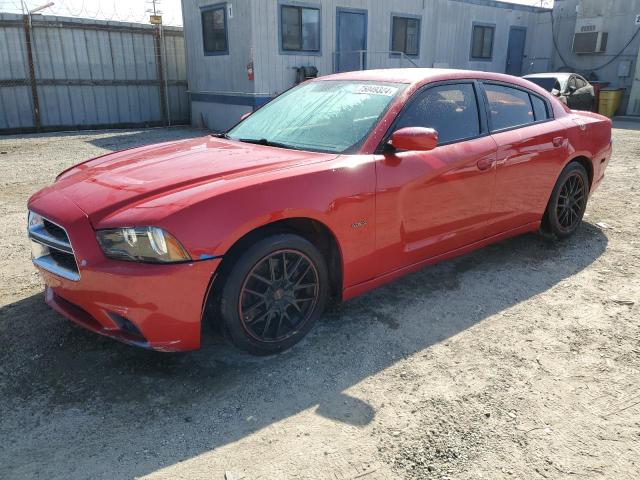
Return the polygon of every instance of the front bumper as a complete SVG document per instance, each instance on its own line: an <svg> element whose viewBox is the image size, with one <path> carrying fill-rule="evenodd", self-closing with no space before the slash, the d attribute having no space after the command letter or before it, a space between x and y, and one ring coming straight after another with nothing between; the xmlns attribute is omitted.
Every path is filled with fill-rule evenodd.
<svg viewBox="0 0 640 480"><path fill-rule="evenodd" d="M67 198L59 194L53 193L29 205L30 209L65 227L73 246L80 275L77 281L61 277L36 265L46 283L45 296L47 304L72 321L94 332L131 344L162 351L185 351L200 348L202 312L209 285L221 259L212 259L187 263L163 265L145 264L107 259L98 246L94 231L84 213Z"/></svg>

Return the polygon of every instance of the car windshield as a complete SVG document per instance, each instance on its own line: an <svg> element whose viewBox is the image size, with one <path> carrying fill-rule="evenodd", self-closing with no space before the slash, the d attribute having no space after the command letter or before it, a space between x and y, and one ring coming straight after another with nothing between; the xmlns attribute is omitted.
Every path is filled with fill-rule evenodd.
<svg viewBox="0 0 640 480"><path fill-rule="evenodd" d="M405 84L377 82L332 81L328 80L305 83L286 92L267 104L230 130L225 137L241 141L304 150L337 153L343 153L354 149L361 144L397 95L405 88Z"/></svg>

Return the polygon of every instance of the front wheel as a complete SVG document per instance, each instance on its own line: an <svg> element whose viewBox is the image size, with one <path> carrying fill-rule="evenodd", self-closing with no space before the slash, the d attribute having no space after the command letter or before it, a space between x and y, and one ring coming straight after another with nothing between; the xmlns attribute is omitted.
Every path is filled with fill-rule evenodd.
<svg viewBox="0 0 640 480"><path fill-rule="evenodd" d="M553 189L543 220L543 229L561 239L567 238L575 233L582 221L586 209L589 192L589 183L587 171L582 165L576 162L572 162L562 171Z"/></svg>
<svg viewBox="0 0 640 480"><path fill-rule="evenodd" d="M313 244L298 235L288 234L278 234L259 241L245 251L235 263L224 285L220 301L220 310L225 327L234 346L253 354L272 354L290 347L299 341L308 333L322 313L328 296L328 271L323 256Z"/></svg>

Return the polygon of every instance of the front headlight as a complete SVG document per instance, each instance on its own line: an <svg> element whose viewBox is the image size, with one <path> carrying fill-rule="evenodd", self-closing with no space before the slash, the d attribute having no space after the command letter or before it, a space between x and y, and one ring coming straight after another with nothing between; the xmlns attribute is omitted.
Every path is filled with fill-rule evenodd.
<svg viewBox="0 0 640 480"><path fill-rule="evenodd" d="M136 227L104 230L97 231L97 239L105 255L110 258L131 261L159 263L166 263L190 261L190 257L183 247L172 235L157 227Z"/></svg>

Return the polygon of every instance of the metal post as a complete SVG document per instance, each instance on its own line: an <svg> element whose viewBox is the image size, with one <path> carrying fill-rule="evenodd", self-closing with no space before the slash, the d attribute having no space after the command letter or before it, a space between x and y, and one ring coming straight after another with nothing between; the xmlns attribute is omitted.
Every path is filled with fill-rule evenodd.
<svg viewBox="0 0 640 480"><path fill-rule="evenodd" d="M167 114L167 122L168 126L172 126L171 115L171 111L169 99L169 90L168 81L167 62L168 64L167 55L166 36L164 35L163 24L160 24L161 39L162 41L161 45L162 45L161 51L163 70L165 93L165 102Z"/></svg>
<svg viewBox="0 0 640 480"><path fill-rule="evenodd" d="M160 25L157 25L154 31L154 44L156 60L158 82L159 86L159 98L161 109L163 125L167 125L168 116L166 98L166 85L164 79L164 72L162 54L161 34Z"/></svg>
<svg viewBox="0 0 640 480"><path fill-rule="evenodd" d="M31 35L31 19L29 14L23 15L23 20L26 44L29 75L29 80L31 88L33 112L34 124L36 131L41 131L41 124L39 103L35 73L32 44Z"/></svg>

